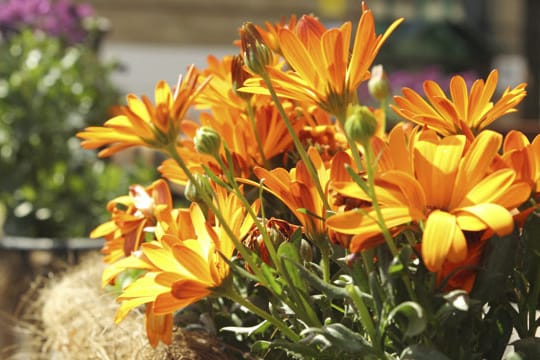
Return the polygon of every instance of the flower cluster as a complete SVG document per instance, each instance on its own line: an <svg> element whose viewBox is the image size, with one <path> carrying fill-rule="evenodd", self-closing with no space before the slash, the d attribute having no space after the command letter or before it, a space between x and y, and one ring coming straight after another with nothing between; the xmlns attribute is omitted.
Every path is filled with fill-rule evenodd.
<svg viewBox="0 0 540 360"><path fill-rule="evenodd" d="M206 298L217 298L212 307L227 307L231 316L240 307L263 321L235 314L235 326L229 327L252 351L267 356L283 350L290 355L321 359L348 356L358 358L411 359L427 353L436 358L501 358L513 328L522 340L535 335L539 289L538 242L534 235L540 224L536 214L540 175L540 136L531 141L518 130L504 135L486 128L495 120L513 111L526 95L525 83L508 89L496 99L497 70L468 87L462 76L453 76L448 94L434 81L423 82L425 96L405 87L389 106L403 121L387 130L388 83L380 67L370 72L375 56L402 19L395 20L382 35L376 33L373 12L364 4L354 37L350 21L331 29L312 16L292 17L290 21L260 26L248 23L240 28L239 54L219 59L209 56L207 69L189 68L173 90L164 81L157 84L154 101L129 94L127 104L102 126L87 128L78 134L85 149L101 149L100 156L108 156L131 146L144 146L160 151L167 157L159 167L163 178L184 188L188 205L177 207L166 180L161 179L147 187L133 185L128 196L113 200L108 207L113 219L93 230L92 237L105 237L105 261L111 264L103 273L103 286L116 282L126 270L140 270L119 293L118 322L132 309L145 304L149 343L170 342L174 313ZM364 107L356 89L367 80L380 108ZM191 108L199 110L198 122L187 119ZM516 342L515 349L526 352L527 342Z"/></svg>
<svg viewBox="0 0 540 360"><path fill-rule="evenodd" d="M25 28L31 28L36 30L40 30L51 36L63 38L70 43L78 43L84 40L88 32L84 25L84 20L88 19L94 15L93 8L87 4L75 4L68 0L10 0L0 5L0 32L6 36L20 31Z"/></svg>

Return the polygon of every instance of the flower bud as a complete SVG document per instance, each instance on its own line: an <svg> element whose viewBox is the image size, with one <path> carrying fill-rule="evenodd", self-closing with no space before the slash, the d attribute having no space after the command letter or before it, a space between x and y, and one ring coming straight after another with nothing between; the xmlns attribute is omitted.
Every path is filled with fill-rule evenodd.
<svg viewBox="0 0 540 360"><path fill-rule="evenodd" d="M368 107L355 105L352 109L345 123L345 131L353 140L363 144L367 143L376 132L377 128L377 121L373 113Z"/></svg>
<svg viewBox="0 0 540 360"><path fill-rule="evenodd" d="M370 93L372 97L379 101L386 100L390 95L391 90L390 88L390 84L385 73L382 65L377 65L372 68L371 73L371 77L368 83L368 88Z"/></svg>
<svg viewBox="0 0 540 360"><path fill-rule="evenodd" d="M206 126L201 126L196 132L194 139L195 148L198 153L211 155L215 157L219 156L219 152L221 145L221 138L219 134L215 130L210 127Z"/></svg>
<svg viewBox="0 0 540 360"><path fill-rule="evenodd" d="M186 183L184 190L184 195L187 200L198 203L202 203L205 197L210 198L212 193L212 187L207 176L202 174L194 173L193 176L195 183L190 180Z"/></svg>
<svg viewBox="0 0 540 360"><path fill-rule="evenodd" d="M232 87L234 92L239 96L245 100L249 100L253 95L249 93L241 92L237 91L237 89L242 87L244 83L251 75L250 73L245 70L244 65L244 61L241 55L236 55L232 58L231 69Z"/></svg>
<svg viewBox="0 0 540 360"><path fill-rule="evenodd" d="M302 238L300 243L300 247L299 251L301 259L307 262L311 262L313 259L313 248L310 242Z"/></svg>
<svg viewBox="0 0 540 360"><path fill-rule="evenodd" d="M240 31L241 35L241 44L244 62L249 70L256 74L261 74L266 72L266 65L272 64L273 55L270 49L266 45L254 24L248 22L243 25Z"/></svg>

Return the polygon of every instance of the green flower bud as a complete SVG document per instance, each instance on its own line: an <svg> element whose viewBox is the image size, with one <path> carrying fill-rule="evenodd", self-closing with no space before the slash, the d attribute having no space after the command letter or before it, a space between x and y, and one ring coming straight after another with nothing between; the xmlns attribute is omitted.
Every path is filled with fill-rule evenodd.
<svg viewBox="0 0 540 360"><path fill-rule="evenodd" d="M352 107L349 115L345 123L345 131L353 140L363 144L367 143L376 132L378 123L373 113L368 107L356 105Z"/></svg>
<svg viewBox="0 0 540 360"><path fill-rule="evenodd" d="M301 259L302 259L307 262L311 262L313 259L313 250L312 246L310 242L302 238L300 243L300 247L299 251Z"/></svg>
<svg viewBox="0 0 540 360"><path fill-rule="evenodd" d="M215 130L210 127L206 126L201 126L196 132L194 139L194 143L196 151L200 153L205 154L211 155L215 157L219 156L219 152L221 145L221 138L219 134Z"/></svg>
<svg viewBox="0 0 540 360"><path fill-rule="evenodd" d="M184 195L187 200L198 203L203 203L204 198L210 199L212 195L213 190L211 185L207 176L202 174L194 173L193 176L195 183L190 180L189 179L184 189Z"/></svg>
<svg viewBox="0 0 540 360"><path fill-rule="evenodd" d="M273 56L271 50L267 47L262 38L255 25L248 22L243 25L240 31L241 35L241 44L244 62L249 70L256 74L262 74L266 72L266 65L272 64Z"/></svg>
<svg viewBox="0 0 540 360"><path fill-rule="evenodd" d="M383 101L387 99L390 95L391 91L389 82L385 73L382 65L377 65L372 68L371 73L371 77L368 83L368 88L370 93L373 98L379 101Z"/></svg>

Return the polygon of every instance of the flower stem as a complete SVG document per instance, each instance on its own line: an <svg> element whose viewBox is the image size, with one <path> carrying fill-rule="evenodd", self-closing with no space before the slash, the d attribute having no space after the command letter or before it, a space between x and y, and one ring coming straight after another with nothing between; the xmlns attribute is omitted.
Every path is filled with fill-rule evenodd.
<svg viewBox="0 0 540 360"><path fill-rule="evenodd" d="M315 185L321 199L324 205L324 208L328 210L330 208L316 171L306 151L302 145L281 103L273 87L270 79L267 73L263 72L261 76L265 83L276 106L286 126L301 159L304 163Z"/></svg>
<svg viewBox="0 0 540 360"><path fill-rule="evenodd" d="M171 143L168 147L163 150L172 157L196 188L197 192L204 196L204 203L211 209L228 236L234 244L240 254L260 280L263 285L272 291L271 286L265 282L265 278L261 271L250 255L247 249L240 241L234 233L225 219L217 207L212 200L200 187L200 186L193 175L187 167L185 163L177 151L175 143Z"/></svg>
<svg viewBox="0 0 540 360"><path fill-rule="evenodd" d="M382 353L380 345L376 330L374 325L373 320L359 290L357 286L351 284L346 286L346 290L349 296L357 309L363 325L370 338L375 351L378 355Z"/></svg>
<svg viewBox="0 0 540 360"><path fill-rule="evenodd" d="M264 151L262 142L260 138L260 135L257 129L256 123L255 116L252 105L249 101L246 101L246 104L248 116L254 133L256 142L257 142L258 150L261 156L261 160L264 167L268 169L269 167L267 159L266 159Z"/></svg>
<svg viewBox="0 0 540 360"><path fill-rule="evenodd" d="M253 313L265 320L269 322L282 332L290 341L296 342L300 340L300 336L287 326L287 324L280 320L276 318L267 312L252 303L239 294L234 289L230 289L233 291L227 291L224 295L228 297L231 300L246 308Z"/></svg>

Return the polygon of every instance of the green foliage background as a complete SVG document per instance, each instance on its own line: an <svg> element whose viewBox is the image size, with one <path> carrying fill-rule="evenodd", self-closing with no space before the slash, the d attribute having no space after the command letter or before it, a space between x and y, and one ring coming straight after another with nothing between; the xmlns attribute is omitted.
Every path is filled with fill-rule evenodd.
<svg viewBox="0 0 540 360"><path fill-rule="evenodd" d="M131 182L144 182L154 176L136 164L127 169L97 158L95 154L80 147L80 142L74 135L86 126L101 124L110 116L109 109L119 102L119 92L110 79L116 64L103 62L93 48L84 44L67 46L59 39L39 32L25 30L0 42L0 150L0 199L7 210L5 233L15 235L57 237L86 236L93 227L107 219L105 208L107 201L118 195L125 194Z"/></svg>

